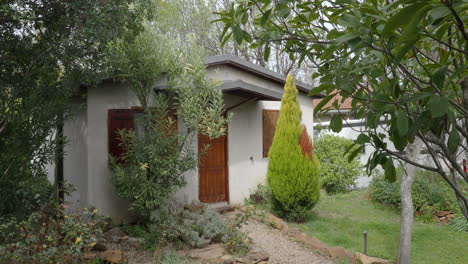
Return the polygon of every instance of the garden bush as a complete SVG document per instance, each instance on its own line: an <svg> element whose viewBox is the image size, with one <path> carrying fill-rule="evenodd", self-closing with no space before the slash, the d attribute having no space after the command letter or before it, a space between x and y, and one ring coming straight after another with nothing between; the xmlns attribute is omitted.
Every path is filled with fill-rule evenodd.
<svg viewBox="0 0 468 264"><path fill-rule="evenodd" d="M287 78L283 97L281 103L280 114L275 133L274 139L268 155L269 159L267 176L268 184L271 190L272 196L272 206L275 213L292 221L301 221L305 216L306 212L316 204L319 198L320 185L319 178L319 161L312 152L312 145L307 135L303 137L304 128L301 124L301 111L297 99L298 91L290 74ZM307 144L301 144L305 140Z"/></svg>
<svg viewBox="0 0 468 264"><path fill-rule="evenodd" d="M93 247L106 224L103 218L97 214L97 210L88 210L78 211L71 214L64 214L64 208L51 205L47 205L40 210L31 214L25 221L18 221L14 218L6 218L0 219L0 259L0 263L9 263L13 264L20 263L40 264L61 263L83 263L83 252Z"/></svg>
<svg viewBox="0 0 468 264"><path fill-rule="evenodd" d="M0 180L0 200L2 201L0 204L0 216L12 216L18 219L24 219L28 217L31 212L36 211L46 204L51 198L53 194L53 187L49 182L46 174L44 170L40 169L36 171L23 171L15 176L17 177L3 177Z"/></svg>
<svg viewBox="0 0 468 264"><path fill-rule="evenodd" d="M253 190L248 199L247 198L245 202L246 204L259 205L267 205L271 200L271 191L269 187L265 185L259 184L258 184L256 188Z"/></svg>
<svg viewBox="0 0 468 264"><path fill-rule="evenodd" d="M204 205L193 203L184 207L175 202L169 202L151 214L151 223L149 226L150 233L157 237L158 242L176 242L181 240L189 245L193 247L202 247L214 242L224 242L227 231L225 223L217 212L208 208Z"/></svg>
<svg viewBox="0 0 468 264"><path fill-rule="evenodd" d="M434 211L441 210L448 210L456 213L458 209L453 192L441 178L438 174L422 170L417 170L416 173L412 189L412 194L413 204L415 212L419 211L422 215L423 220L428 220ZM378 203L385 204L400 208L401 204L400 191L400 184L403 170L401 167L397 169L397 180L392 183L385 179L383 175L377 174L374 176L369 187L369 195L372 200Z"/></svg>
<svg viewBox="0 0 468 264"><path fill-rule="evenodd" d="M321 185L329 194L342 193L349 191L353 188L358 177L364 173L363 166L359 161L360 154L350 161L349 163L348 158L353 149L349 150L347 155L344 154L349 147L355 142L351 140L343 137L327 134L319 137L315 142L315 147L314 152L317 156L320 162L320 175Z"/></svg>
<svg viewBox="0 0 468 264"><path fill-rule="evenodd" d="M135 131L120 130L119 134L124 151L121 163L114 157L110 158L112 171L112 181L119 196L129 199L130 209L138 213L146 222L151 213L167 202L176 191L185 185L185 178L183 174L187 171L195 168L198 163L198 156L187 144L183 144L185 139L175 131L171 129L176 121L172 118L157 118L162 116L167 117L169 109L167 98L162 95L156 97L156 107L146 110L144 117L140 120L145 132L139 136Z"/></svg>

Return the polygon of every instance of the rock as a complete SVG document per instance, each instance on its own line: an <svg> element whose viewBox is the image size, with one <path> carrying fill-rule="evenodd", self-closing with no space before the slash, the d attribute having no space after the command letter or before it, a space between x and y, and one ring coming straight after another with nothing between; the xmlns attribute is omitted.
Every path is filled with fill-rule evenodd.
<svg viewBox="0 0 468 264"><path fill-rule="evenodd" d="M255 210L255 209L254 205L245 205L241 207L240 206L240 211L244 212L251 211Z"/></svg>
<svg viewBox="0 0 468 264"><path fill-rule="evenodd" d="M235 207L234 207L230 205L226 205L228 206L223 206L215 209L218 213L223 214L227 212L231 212L235 210Z"/></svg>
<svg viewBox="0 0 468 264"><path fill-rule="evenodd" d="M299 235L302 231L301 232L300 228L289 228L286 232L287 235L291 237L295 237Z"/></svg>
<svg viewBox="0 0 468 264"><path fill-rule="evenodd" d="M439 217L435 215L433 215L432 218L433 221L437 223L441 222L440 221Z"/></svg>
<svg viewBox="0 0 468 264"><path fill-rule="evenodd" d="M200 203L190 203L192 204L187 204L183 207L193 213L202 213L205 209L205 205Z"/></svg>
<svg viewBox="0 0 468 264"><path fill-rule="evenodd" d="M254 262L252 263L257 263L263 261L268 261L269 259L269 255L265 252L263 250L257 249L255 249L251 251L243 258L245 259Z"/></svg>
<svg viewBox="0 0 468 264"><path fill-rule="evenodd" d="M142 248L143 248L144 240L145 239L133 237L127 237L127 239L122 239L121 245L123 249L128 250L138 250Z"/></svg>
<svg viewBox="0 0 468 264"><path fill-rule="evenodd" d="M115 243L119 242L122 237L128 236L128 234L127 234L118 227L115 227L104 233L101 238L103 240L106 242L115 242Z"/></svg>
<svg viewBox="0 0 468 264"><path fill-rule="evenodd" d="M221 258L224 254L224 248L222 244L213 244L203 248L190 250L187 255L192 258L199 259L205 259L205 260Z"/></svg>
<svg viewBox="0 0 468 264"><path fill-rule="evenodd" d="M87 260L92 260L96 258L97 256L95 252L85 252L84 254L84 258L85 262Z"/></svg>
<svg viewBox="0 0 468 264"><path fill-rule="evenodd" d="M456 215L454 214L449 214L445 216L447 217L446 218L450 220L456 218Z"/></svg>
<svg viewBox="0 0 468 264"><path fill-rule="evenodd" d="M104 251L108 249L104 244L100 243L96 243L92 248L93 251Z"/></svg>
<svg viewBox="0 0 468 264"><path fill-rule="evenodd" d="M99 252L96 254L96 258L99 258L110 263L117 264L123 263L128 261L127 255L122 251L120 250L105 250L107 251Z"/></svg>
<svg viewBox="0 0 468 264"><path fill-rule="evenodd" d="M354 256L354 258L360 261L360 263L365 264L389 264L391 263L387 260L382 259L373 257L367 256L361 253L357 252L356 252Z"/></svg>
<svg viewBox="0 0 468 264"><path fill-rule="evenodd" d="M279 230L284 230L288 228L286 222L282 219L273 215L274 214L268 213L266 216L266 221L272 225L275 228Z"/></svg>
<svg viewBox="0 0 468 264"><path fill-rule="evenodd" d="M303 243L306 247L319 251L323 253L324 252L328 254L328 252L326 251L328 247L327 245L316 238L314 237L310 237L306 234L302 232L300 232L295 238L299 241Z"/></svg>
<svg viewBox="0 0 468 264"><path fill-rule="evenodd" d="M232 259L225 259L223 263L224 264L233 264L236 262Z"/></svg>
<svg viewBox="0 0 468 264"><path fill-rule="evenodd" d="M450 211L439 211L435 213L437 216L442 217L447 215L451 213Z"/></svg>
<svg viewBox="0 0 468 264"><path fill-rule="evenodd" d="M347 259L352 256L351 255L351 254L342 247L330 247L332 248L328 248L328 253L330 257L334 259L341 260Z"/></svg>
<svg viewBox="0 0 468 264"><path fill-rule="evenodd" d="M220 258L224 260L233 259L233 256L231 255L224 255Z"/></svg>

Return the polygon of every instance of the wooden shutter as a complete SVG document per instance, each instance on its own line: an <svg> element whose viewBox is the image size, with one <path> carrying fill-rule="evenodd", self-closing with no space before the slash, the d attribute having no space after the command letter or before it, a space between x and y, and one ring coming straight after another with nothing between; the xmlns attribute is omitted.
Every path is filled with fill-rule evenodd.
<svg viewBox="0 0 468 264"><path fill-rule="evenodd" d="M172 135L176 135L178 132L178 122L177 113L176 109L173 108L168 111L168 118L171 118L173 122L171 128L169 132Z"/></svg>
<svg viewBox="0 0 468 264"><path fill-rule="evenodd" d="M108 109L108 149L109 153L119 161L120 161L124 150L120 145L121 141L117 131L123 129L134 130L134 121L133 115L135 110L129 109Z"/></svg>
<svg viewBox="0 0 468 264"><path fill-rule="evenodd" d="M273 141L275 131L277 122L279 117L279 110L263 110L263 158L268 157L268 153Z"/></svg>

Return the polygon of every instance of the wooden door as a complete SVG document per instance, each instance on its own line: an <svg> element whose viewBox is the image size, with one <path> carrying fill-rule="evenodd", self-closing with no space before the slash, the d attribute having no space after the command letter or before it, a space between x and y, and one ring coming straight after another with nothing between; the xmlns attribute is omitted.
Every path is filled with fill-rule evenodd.
<svg viewBox="0 0 468 264"><path fill-rule="evenodd" d="M207 144L209 147L205 152L199 164L199 198L200 202L208 203L212 203L228 201L228 189L227 144L227 135L214 139L210 139L209 137L202 135L198 135L198 150L202 152Z"/></svg>

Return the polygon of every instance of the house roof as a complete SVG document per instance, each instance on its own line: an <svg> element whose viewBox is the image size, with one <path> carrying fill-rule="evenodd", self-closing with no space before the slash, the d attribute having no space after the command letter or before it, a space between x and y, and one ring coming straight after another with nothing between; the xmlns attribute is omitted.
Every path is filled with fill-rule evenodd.
<svg viewBox="0 0 468 264"><path fill-rule="evenodd" d="M253 74L270 80L277 83L281 84L285 84L287 76L277 73L266 68L235 56L231 55L220 55L218 56L212 56L208 57L206 61L207 67L218 65L228 65L243 71L248 72ZM299 91L306 94L313 88L312 86L296 80L296 86ZM315 98L323 98L322 94L314 97Z"/></svg>
<svg viewBox="0 0 468 264"><path fill-rule="evenodd" d="M220 88L223 92L227 92L231 94L249 98L256 98L260 100L271 100L278 101L282 99L282 94L278 92L271 90L249 83L247 83L241 80L237 80L235 81L223 82Z"/></svg>
<svg viewBox="0 0 468 264"><path fill-rule="evenodd" d="M207 68L214 67L218 65L227 65L231 67L258 77L259 79L268 80L279 85L276 89L267 85L254 82L250 82L250 80L245 80L241 77L221 80L221 84L220 89L224 92L248 98L262 100L270 100L279 101L282 97L282 86L285 84L287 76L274 72L268 69L232 55L208 56L206 62ZM300 81L296 81L296 86L300 93L307 94L313 87ZM156 86L155 89L163 89L167 87L167 80L164 76ZM103 79L102 82L114 82L115 80L111 78ZM311 98L323 98L322 94Z"/></svg>
<svg viewBox="0 0 468 264"><path fill-rule="evenodd" d="M349 110L352 108L352 98L346 98L343 102L343 98L338 92L333 98L322 107L322 109L326 109L329 108L333 110ZM322 99L313 99L313 104L315 105L319 104ZM333 106L333 104L336 100L337 101L339 108L337 109Z"/></svg>

